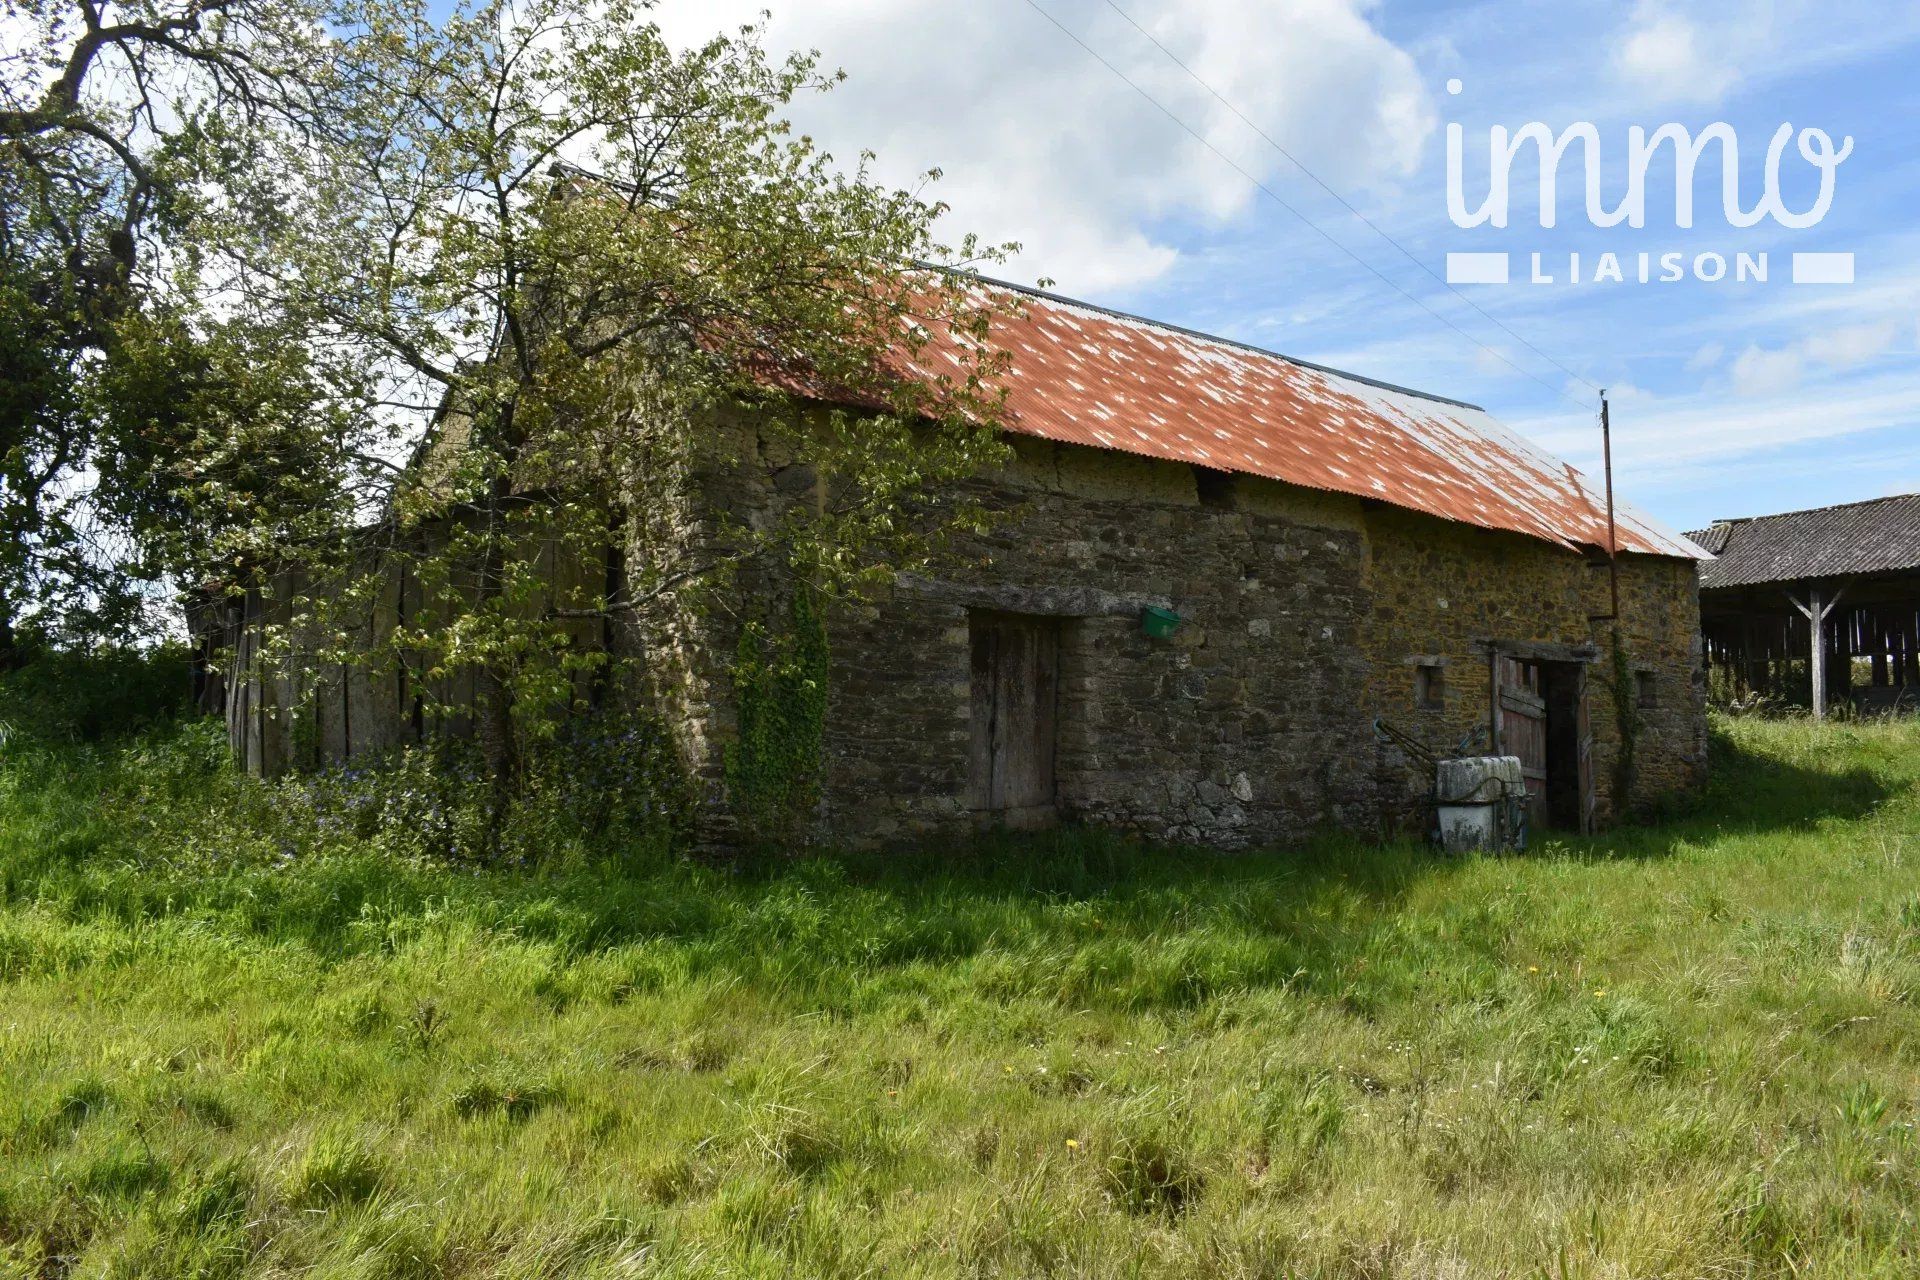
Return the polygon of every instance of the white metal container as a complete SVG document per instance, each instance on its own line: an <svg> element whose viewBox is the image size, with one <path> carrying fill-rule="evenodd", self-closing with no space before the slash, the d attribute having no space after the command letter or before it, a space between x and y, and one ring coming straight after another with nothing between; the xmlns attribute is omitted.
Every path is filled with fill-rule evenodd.
<svg viewBox="0 0 1920 1280"><path fill-rule="evenodd" d="M1502 851L1520 847L1524 839L1525 785L1520 758L1516 756L1487 756L1440 760L1436 767L1435 798L1441 847L1447 852Z"/></svg>

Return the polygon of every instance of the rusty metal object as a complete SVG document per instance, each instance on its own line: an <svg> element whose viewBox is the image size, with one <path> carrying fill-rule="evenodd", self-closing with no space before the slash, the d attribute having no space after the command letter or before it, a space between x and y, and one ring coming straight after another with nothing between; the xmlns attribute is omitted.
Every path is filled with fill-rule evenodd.
<svg viewBox="0 0 1920 1280"><path fill-rule="evenodd" d="M1250 474L1371 499L1480 527L1516 531L1580 550L1609 546L1604 493L1571 468L1502 425L1480 407L1370 381L1266 351L1035 291L1021 290L1025 314L997 322L992 341L1012 354L1012 369L1005 379L1009 429L1022 434ZM1623 502L1616 511L1619 550L1692 559L1708 558L1699 547ZM935 337L910 364L920 376L952 375L961 363L946 338Z"/></svg>

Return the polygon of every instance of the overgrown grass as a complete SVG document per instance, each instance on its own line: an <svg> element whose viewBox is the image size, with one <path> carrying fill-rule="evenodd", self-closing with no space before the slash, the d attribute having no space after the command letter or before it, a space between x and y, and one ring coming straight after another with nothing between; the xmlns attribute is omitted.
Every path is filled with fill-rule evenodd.
<svg viewBox="0 0 1920 1280"><path fill-rule="evenodd" d="M321 826L352 807L231 776L198 729L129 746L34 746L0 765L0 1275L593 1275L1904 1276L1920 1271L1914 1132L1920 1028L1920 728L1744 721L1717 726L1714 788L1693 816L1511 859L1438 860L1420 848L1341 845L1229 858L1072 835L960 850L716 868L642 852L596 858L576 844L530 868L463 866L381 819Z"/></svg>

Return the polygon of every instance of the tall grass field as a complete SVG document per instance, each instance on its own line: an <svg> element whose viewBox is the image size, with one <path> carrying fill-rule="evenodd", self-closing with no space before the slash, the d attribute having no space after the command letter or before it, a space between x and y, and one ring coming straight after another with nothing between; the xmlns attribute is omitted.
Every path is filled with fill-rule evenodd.
<svg viewBox="0 0 1920 1280"><path fill-rule="evenodd" d="M1688 815L1511 857L1439 858L1422 847L1342 843L1232 857L1070 833L971 848L709 865L661 854L640 820L538 828L512 860L458 857L459 796L388 779L262 783L233 775L214 732L195 723L99 743L13 739L0 754L0 1276L505 1276L1884 1277L1920 1275L1920 729L1903 724L1716 723L1712 789Z"/></svg>

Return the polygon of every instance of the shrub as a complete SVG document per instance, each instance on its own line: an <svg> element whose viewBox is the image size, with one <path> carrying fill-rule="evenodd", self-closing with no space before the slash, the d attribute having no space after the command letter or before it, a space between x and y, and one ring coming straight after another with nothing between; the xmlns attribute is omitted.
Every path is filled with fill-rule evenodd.
<svg viewBox="0 0 1920 1280"><path fill-rule="evenodd" d="M92 742L148 730L188 713L191 686L188 650L179 644L149 648L113 647L84 652L39 648L18 669L0 674L0 723L7 727L4 738L57 742Z"/></svg>

